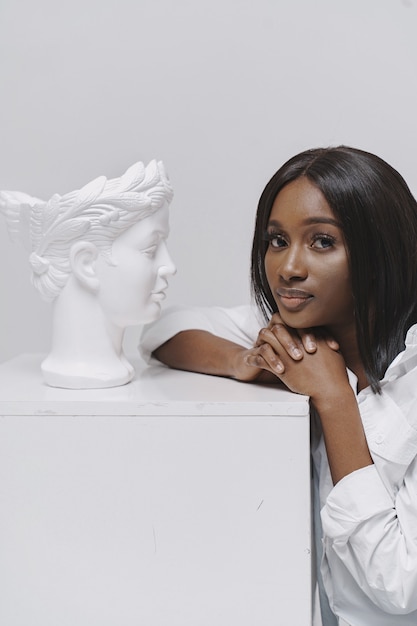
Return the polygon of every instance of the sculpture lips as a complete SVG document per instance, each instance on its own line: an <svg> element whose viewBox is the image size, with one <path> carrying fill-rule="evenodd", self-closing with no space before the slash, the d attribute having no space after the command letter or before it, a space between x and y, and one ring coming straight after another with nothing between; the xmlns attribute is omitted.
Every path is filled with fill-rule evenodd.
<svg viewBox="0 0 417 626"><path fill-rule="evenodd" d="M277 294L280 301L286 309L291 310L298 310L304 307L313 297L312 295L308 293L301 290L293 289L278 289Z"/></svg>
<svg viewBox="0 0 417 626"><path fill-rule="evenodd" d="M166 298L166 295L164 291L159 291L161 292L152 292L152 296L154 300L162 300Z"/></svg>
<svg viewBox="0 0 417 626"><path fill-rule="evenodd" d="M158 289L153 290L151 294L154 300L162 300L166 298L166 294L165 291L168 287L168 283L166 282Z"/></svg>

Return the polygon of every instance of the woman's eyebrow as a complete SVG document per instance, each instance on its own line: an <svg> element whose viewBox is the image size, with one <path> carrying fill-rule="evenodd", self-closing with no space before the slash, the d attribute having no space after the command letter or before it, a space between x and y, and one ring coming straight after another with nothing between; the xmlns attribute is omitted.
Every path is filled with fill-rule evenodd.
<svg viewBox="0 0 417 626"><path fill-rule="evenodd" d="M320 224L330 224L340 228L341 224L336 219L329 217L322 217L319 216L315 217L309 217L302 222L307 225ZM271 226L282 227L281 223L276 220L269 220L268 225Z"/></svg>
<svg viewBox="0 0 417 626"><path fill-rule="evenodd" d="M333 218L329 217L312 217L305 220L306 225L307 224L319 224L323 223L326 224L330 224L340 228L340 222Z"/></svg>

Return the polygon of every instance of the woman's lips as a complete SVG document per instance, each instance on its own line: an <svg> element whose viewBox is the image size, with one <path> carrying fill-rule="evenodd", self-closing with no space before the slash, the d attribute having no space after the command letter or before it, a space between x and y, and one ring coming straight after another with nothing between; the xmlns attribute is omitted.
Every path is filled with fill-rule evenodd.
<svg viewBox="0 0 417 626"><path fill-rule="evenodd" d="M311 301L313 297L311 294L298 290L278 289L277 294L279 300L286 309L291 310L298 310L302 308Z"/></svg>

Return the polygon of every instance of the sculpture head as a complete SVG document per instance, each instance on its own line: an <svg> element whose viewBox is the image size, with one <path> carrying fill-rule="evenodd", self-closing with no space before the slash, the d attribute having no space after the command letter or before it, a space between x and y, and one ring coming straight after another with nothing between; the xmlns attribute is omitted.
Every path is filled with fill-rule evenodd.
<svg viewBox="0 0 417 626"><path fill-rule="evenodd" d="M146 167L140 162L133 165L119 178L107 180L105 176L100 176L80 189L63 195L54 194L47 202L20 192L0 191L0 209L6 217L9 232L12 240L21 242L29 253L29 260L32 272L31 281L45 301L53 301L60 293L72 272L77 272L77 262L81 257L81 251L92 257L99 253L109 266L114 265L112 250L114 242L131 227L169 205L173 193L162 162L152 161Z"/></svg>
<svg viewBox="0 0 417 626"><path fill-rule="evenodd" d="M75 388L93 388L114 386L127 383L135 373L122 350L123 331L128 326L147 323L158 317L168 277L176 272L166 247L169 228L168 209L173 193L162 163L153 160L146 168L141 161L132 166L119 178L107 180L103 175L80 189L62 196L55 194L46 202L19 192L0 191L0 211L5 215L11 239L22 242L29 255L33 284L45 300L54 302L52 350L41 366L45 381L52 386Z"/></svg>

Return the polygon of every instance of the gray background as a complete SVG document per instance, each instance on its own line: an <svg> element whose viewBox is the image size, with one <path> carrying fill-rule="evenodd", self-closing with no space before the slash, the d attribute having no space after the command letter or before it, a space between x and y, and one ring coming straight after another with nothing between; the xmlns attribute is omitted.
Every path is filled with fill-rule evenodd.
<svg viewBox="0 0 417 626"><path fill-rule="evenodd" d="M375 152L397 167L417 194L417 172L414 154L417 136L417 0L93 0L0 0L0 77L1 91L0 142L0 188L20 190L42 198L76 189L98 175L119 176L136 160L163 159L176 192L171 213L170 250L179 270L172 280L166 303L239 305L249 299L248 267L251 238L257 201L266 182L283 161L304 148L345 143ZM52 306L43 302L30 284L27 258L20 246L10 243L4 221L0 219L0 361L22 352L48 351ZM140 331L137 327L126 332L126 350L133 351Z"/></svg>

